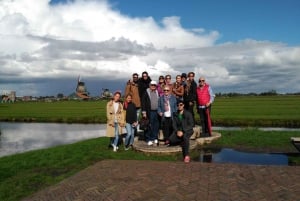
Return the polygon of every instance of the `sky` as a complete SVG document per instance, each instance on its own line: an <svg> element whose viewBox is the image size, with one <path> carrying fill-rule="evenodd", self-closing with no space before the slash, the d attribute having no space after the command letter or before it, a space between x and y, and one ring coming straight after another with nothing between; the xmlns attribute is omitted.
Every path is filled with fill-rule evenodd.
<svg viewBox="0 0 300 201"><path fill-rule="evenodd" d="M78 77L84 82L91 96L99 96L103 89L107 88L112 91L120 90L124 93L125 84L132 74L147 71L153 80L157 80L160 75L170 74L174 82L175 76L182 73L195 72L197 81L203 75L215 93L260 93L274 90L279 93L293 93L300 92L300 1L294 0L170 0L150 1L128 0L0 0L0 94L16 91L17 96L55 96L60 93L68 95L76 91Z"/></svg>

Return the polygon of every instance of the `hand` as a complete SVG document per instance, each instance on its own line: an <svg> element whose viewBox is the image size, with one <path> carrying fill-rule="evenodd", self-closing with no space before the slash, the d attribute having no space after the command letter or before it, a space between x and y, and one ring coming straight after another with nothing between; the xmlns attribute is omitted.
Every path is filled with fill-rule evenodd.
<svg viewBox="0 0 300 201"><path fill-rule="evenodd" d="M162 116L164 114L161 112L160 111L159 116Z"/></svg>
<svg viewBox="0 0 300 201"><path fill-rule="evenodd" d="M181 131L177 131L177 135L178 137L182 137L183 136L183 132Z"/></svg>

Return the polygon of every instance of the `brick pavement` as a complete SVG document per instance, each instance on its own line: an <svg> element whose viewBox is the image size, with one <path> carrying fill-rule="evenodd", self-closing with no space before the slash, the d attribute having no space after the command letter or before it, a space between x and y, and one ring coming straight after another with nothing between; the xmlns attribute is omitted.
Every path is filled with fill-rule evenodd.
<svg viewBox="0 0 300 201"><path fill-rule="evenodd" d="M121 201L182 201L191 200L216 201L278 201L295 201L300 200L300 168L295 166L274 166L226 164L192 162L188 165L181 162L138 161L133 160L105 160L97 163L58 184L45 189L24 200L25 201L81 201L104 200L112 201L116 200Z"/></svg>

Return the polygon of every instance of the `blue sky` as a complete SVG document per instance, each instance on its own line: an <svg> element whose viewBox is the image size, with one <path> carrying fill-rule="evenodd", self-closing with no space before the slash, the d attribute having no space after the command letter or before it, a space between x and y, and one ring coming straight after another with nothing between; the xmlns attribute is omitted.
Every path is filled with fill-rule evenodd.
<svg viewBox="0 0 300 201"><path fill-rule="evenodd" d="M221 38L216 42L221 43L231 41L235 42L247 38L259 40L265 40L278 41L293 45L298 45L300 41L300 29L298 25L300 18L300 1L296 0L222 0L224 1L216 0L173 0L151 1L129 0L114 1L115 7L125 14L134 17L144 17L151 16L159 22L163 17L176 15L181 17L182 26L186 28L202 27L208 30L218 30L221 34Z"/></svg>
<svg viewBox="0 0 300 201"><path fill-rule="evenodd" d="M196 79L200 76L204 76L211 85L215 93L237 92L241 93L260 92L275 90L280 93L289 93L300 92L300 36L300 0L207 0L155 0L151 1L133 0L77 0L73 1L51 0L1 0L0 5L0 38L2 42L0 49L0 94L6 93L11 90L17 91L17 95L57 95L58 93L71 94L75 88L79 74L93 96L98 96L103 88L108 88L112 90L123 90L126 82L135 71L140 74L145 70L149 72L152 79L156 80L161 75L171 74L173 78L179 73L192 71L196 73Z"/></svg>

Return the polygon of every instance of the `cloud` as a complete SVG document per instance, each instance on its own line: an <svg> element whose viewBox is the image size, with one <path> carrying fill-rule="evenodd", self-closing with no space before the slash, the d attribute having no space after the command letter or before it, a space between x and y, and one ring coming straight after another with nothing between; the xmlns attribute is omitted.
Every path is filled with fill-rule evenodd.
<svg viewBox="0 0 300 201"><path fill-rule="evenodd" d="M215 44L221 34L216 30L208 31L201 27L186 29L181 26L180 16L166 16L159 21L155 21L153 17L134 18L123 14L107 1L103 0L87 1L79 0L62 4L50 4L49 0L1 0L0 5L0 38L1 42L0 51L0 90L16 90L18 95L55 95L62 92L68 95L74 91L76 78L81 75L92 95L98 95L102 88L120 89L133 72L148 71L152 79L157 79L159 75L171 74L173 78L182 72L195 71L197 76L204 75L211 84L215 92L260 92L272 89L282 92L300 92L299 79L300 47L291 47L279 42L265 41L258 41L247 39L234 43Z"/></svg>

